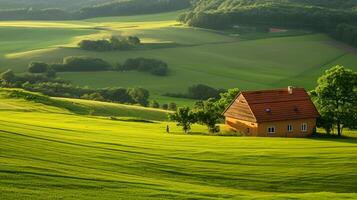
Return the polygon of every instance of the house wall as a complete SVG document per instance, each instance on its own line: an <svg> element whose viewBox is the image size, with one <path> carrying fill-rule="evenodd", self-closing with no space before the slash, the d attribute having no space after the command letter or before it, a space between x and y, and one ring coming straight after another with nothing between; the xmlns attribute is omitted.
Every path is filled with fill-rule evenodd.
<svg viewBox="0 0 357 200"><path fill-rule="evenodd" d="M271 122L257 123L226 117L225 123L226 125L226 130L230 132L237 132L247 136L273 137L307 137L311 135L316 127L316 119L313 118L309 119L296 120L284 121ZM275 134L268 134L268 128L272 126L276 127L275 128ZM301 126L303 123L307 123L307 132L301 132ZM292 132L288 132L288 125L291 124L293 128ZM247 131L249 127L249 132Z"/></svg>
<svg viewBox="0 0 357 200"><path fill-rule="evenodd" d="M230 117L226 117L225 122L226 126L226 130L229 132L235 132L240 133L244 135L251 136L258 136L258 125L257 123L241 120L235 119Z"/></svg>
<svg viewBox="0 0 357 200"><path fill-rule="evenodd" d="M292 120L285 121L269 122L260 123L258 127L258 136L279 137L306 137L311 136L311 135L316 127L316 119L312 118L308 119ZM268 133L268 128L272 126L275 126L276 132L277 133L271 134ZM307 131L302 133L301 129L301 125L304 123L308 124L307 125ZM293 127L293 128L292 132L288 132L288 126L290 123Z"/></svg>

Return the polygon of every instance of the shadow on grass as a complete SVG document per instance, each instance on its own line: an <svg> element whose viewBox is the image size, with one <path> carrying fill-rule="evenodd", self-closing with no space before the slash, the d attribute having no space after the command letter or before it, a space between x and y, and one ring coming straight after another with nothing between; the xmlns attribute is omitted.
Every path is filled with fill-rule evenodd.
<svg viewBox="0 0 357 200"><path fill-rule="evenodd" d="M317 133L308 138L309 139L321 141L330 141L339 142L348 143L357 144L357 137L344 136L340 136L332 134L325 134Z"/></svg>

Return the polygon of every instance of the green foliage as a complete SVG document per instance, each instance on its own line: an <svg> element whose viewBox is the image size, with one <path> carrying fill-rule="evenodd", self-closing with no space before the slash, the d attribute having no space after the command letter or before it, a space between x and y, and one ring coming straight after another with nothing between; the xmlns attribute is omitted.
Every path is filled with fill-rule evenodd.
<svg viewBox="0 0 357 200"><path fill-rule="evenodd" d="M12 70L8 70L0 74L0 81L1 85L7 86L16 80L15 74L14 74Z"/></svg>
<svg viewBox="0 0 357 200"><path fill-rule="evenodd" d="M165 96L181 98L188 98L198 100L206 100L210 98L218 99L220 97L220 93L225 92L225 90L223 89L216 89L212 87L202 84L196 84L198 85L194 85L188 88L188 90L186 94L174 93L166 93Z"/></svg>
<svg viewBox="0 0 357 200"><path fill-rule="evenodd" d="M222 113L232 102L237 96L240 92L241 91L237 88L232 88L234 89L230 89L226 92L220 94L220 98L217 102L216 104Z"/></svg>
<svg viewBox="0 0 357 200"><path fill-rule="evenodd" d="M336 28L335 32L333 34L334 38L356 47L357 45L357 26L353 25L345 24L339 24Z"/></svg>
<svg viewBox="0 0 357 200"><path fill-rule="evenodd" d="M219 128L219 127L215 126L219 123L222 116L221 113L221 111L217 105L215 99L209 99L203 103L203 107L201 109L197 110L195 114L196 116L197 122L199 123L207 126L210 133L216 133L220 131Z"/></svg>
<svg viewBox="0 0 357 200"><path fill-rule="evenodd" d="M172 102L168 104L168 109L174 111L178 110L177 109L177 104Z"/></svg>
<svg viewBox="0 0 357 200"><path fill-rule="evenodd" d="M55 2L51 2L40 0L41 2L30 1L18 1L7 2L9 9L0 9L0 20L58 20L83 19L96 17L115 16L132 15L150 13L168 12L169 11L184 9L190 6L190 0L130 0L121 1L103 0L87 1L81 0L71 1L67 0L63 0ZM3 8L4 1L9 1L7 0L0 1L0 7ZM49 5L47 7L43 5Z"/></svg>
<svg viewBox="0 0 357 200"><path fill-rule="evenodd" d="M104 97L99 93L97 92L96 92L89 94L85 94L80 97L83 99L85 99L99 101L105 101Z"/></svg>
<svg viewBox="0 0 357 200"><path fill-rule="evenodd" d="M179 17L179 20L193 26L217 29L229 28L237 24L250 24L288 27L301 28L307 28L316 30L329 31L341 23L355 23L357 18L357 14L351 10L347 5L357 6L357 1L351 1L343 5L339 2L335 1L331 2L327 1L304 1L304 2L292 0L276 0L278 1L265 0L198 0L194 5L191 11Z"/></svg>
<svg viewBox="0 0 357 200"><path fill-rule="evenodd" d="M168 110L169 107L167 103L163 103L165 104L162 104L162 109L164 110Z"/></svg>
<svg viewBox="0 0 357 200"><path fill-rule="evenodd" d="M140 46L141 42L139 38L135 36L124 37L120 37L112 36L109 40L105 39L99 40L82 40L78 45L80 49L94 51L104 51L123 50L128 50L136 48Z"/></svg>
<svg viewBox="0 0 357 200"><path fill-rule="evenodd" d="M150 107L155 108L160 108L160 104L156 101L154 100L150 102Z"/></svg>
<svg viewBox="0 0 357 200"><path fill-rule="evenodd" d="M112 68L110 64L102 59L98 58L94 58L83 56L68 56L70 57L65 57L63 60L63 64L56 64L52 65L52 67L55 71L60 72L73 71L71 72L88 71L104 71L108 70Z"/></svg>
<svg viewBox="0 0 357 200"><path fill-rule="evenodd" d="M44 73L48 71L49 69L49 65L47 63L41 62L31 62L28 67L28 71L31 73Z"/></svg>
<svg viewBox="0 0 357 200"><path fill-rule="evenodd" d="M14 75L12 71L9 70L0 75L0 82L3 87L13 87L22 88L31 91L36 92L40 92L47 95L52 96L62 97L81 98L93 100L114 102L134 104L139 104L145 106L147 106L150 94L147 90L140 88L133 88L129 89L121 88L111 88L95 89L91 89L87 87L81 87L75 86L67 82L60 79L55 79L47 75L32 75L18 76Z"/></svg>
<svg viewBox="0 0 357 200"><path fill-rule="evenodd" d="M326 73L318 79L318 85L312 93L320 113L322 117L323 124L330 123L332 122L334 126L336 126L338 130L338 135L341 136L344 128L355 128L357 124L357 73L349 69L347 69L342 66L336 66L324 72ZM328 129L331 127L328 125L321 126Z"/></svg>
<svg viewBox="0 0 357 200"><path fill-rule="evenodd" d="M150 92L145 89L141 88L130 88L129 90L128 88L128 93L130 96L134 101L134 102L138 103L143 106L147 106L148 105L149 93Z"/></svg>
<svg viewBox="0 0 357 200"><path fill-rule="evenodd" d="M178 108L178 110L174 113L169 114L169 118L172 122L173 121L177 122L177 126L182 126L183 131L187 134L191 129L191 125L193 124L197 121L196 118L196 114L188 107L180 107L182 108Z"/></svg>
<svg viewBox="0 0 357 200"><path fill-rule="evenodd" d="M154 75L161 76L166 76L168 73L168 64L160 60L155 59L141 58L135 58L133 59L128 59L123 63L125 64L119 64L117 65L116 70L121 71L131 71L135 70L141 72L148 72Z"/></svg>

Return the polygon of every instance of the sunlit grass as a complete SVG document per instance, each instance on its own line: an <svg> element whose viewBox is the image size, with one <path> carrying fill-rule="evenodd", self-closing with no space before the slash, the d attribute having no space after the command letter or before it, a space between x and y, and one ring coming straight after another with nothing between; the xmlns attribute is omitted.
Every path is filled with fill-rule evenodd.
<svg viewBox="0 0 357 200"><path fill-rule="evenodd" d="M0 195L1 199L125 199L312 199L356 199L357 170L357 139L309 138L305 139L283 138L220 137L216 136L184 135L179 127L167 122L143 123L116 121L106 117L76 115L63 109L25 101L20 99L10 99L1 97L0 102ZM196 125L192 130L195 134L207 132L206 127ZM166 125L170 126L171 134L166 133ZM87 102L96 107L102 103ZM15 106L31 109L25 110L11 106Z"/></svg>

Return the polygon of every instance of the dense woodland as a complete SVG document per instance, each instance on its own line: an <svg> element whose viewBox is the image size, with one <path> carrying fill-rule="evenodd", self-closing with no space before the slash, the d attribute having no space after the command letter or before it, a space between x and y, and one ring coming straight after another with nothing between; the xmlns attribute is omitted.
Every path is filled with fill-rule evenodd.
<svg viewBox="0 0 357 200"><path fill-rule="evenodd" d="M63 6L54 7L46 8L34 6L30 6L22 8L21 7L13 9L0 9L0 20L59 20L82 19L96 17L117 16L154 13L171 11L176 10L187 8L190 6L190 0L140 0L118 1L102 1L98 1L98 3L105 2L101 4L79 4L85 6L79 9L72 11L67 9L63 9ZM55 3L50 5L57 6ZM0 7L2 2L0 0ZM33 5L38 5L34 3Z"/></svg>
<svg viewBox="0 0 357 200"><path fill-rule="evenodd" d="M357 0L342 1L334 0L306 0L302 1L294 0L220 0L197 0L191 10L181 15L179 20L192 26L214 29L229 29L237 25L266 26L271 26L287 28L302 29L308 29L327 33L338 39L353 45L356 35L354 25L357 25Z"/></svg>

